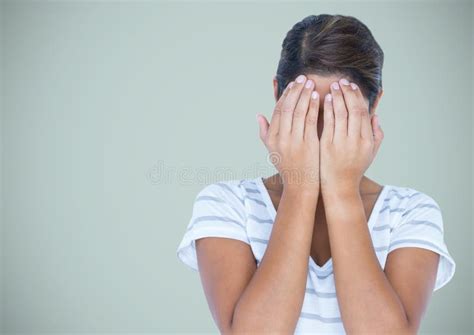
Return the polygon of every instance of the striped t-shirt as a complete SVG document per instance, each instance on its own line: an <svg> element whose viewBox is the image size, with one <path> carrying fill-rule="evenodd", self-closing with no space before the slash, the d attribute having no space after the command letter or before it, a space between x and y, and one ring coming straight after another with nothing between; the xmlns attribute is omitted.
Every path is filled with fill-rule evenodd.
<svg viewBox="0 0 474 335"><path fill-rule="evenodd" d="M235 180L214 183L206 186L200 191L195 200L191 219L177 250L177 256L185 264L195 271L199 271L194 240L204 237L224 237L243 241L250 246L258 267L265 252L276 215L275 209L261 177L253 179ZM426 194L411 188L391 185L384 185L372 210L368 223L374 249L381 267L384 268L388 253L400 247L416 247L428 249L440 254L440 258L434 290L441 288L453 277L456 265L445 244L442 214L439 206L435 200ZM337 301L332 262L332 257L322 266L318 266L309 256L309 266L304 300L300 316L294 333L345 333Z"/></svg>

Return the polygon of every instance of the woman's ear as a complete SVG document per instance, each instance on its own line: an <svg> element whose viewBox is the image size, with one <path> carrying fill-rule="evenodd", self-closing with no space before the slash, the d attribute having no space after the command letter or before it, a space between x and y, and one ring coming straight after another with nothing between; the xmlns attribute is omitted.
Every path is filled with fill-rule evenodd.
<svg viewBox="0 0 474 335"><path fill-rule="evenodd" d="M278 101L278 82L276 78L276 76L273 77L273 81L274 93L275 101Z"/></svg>

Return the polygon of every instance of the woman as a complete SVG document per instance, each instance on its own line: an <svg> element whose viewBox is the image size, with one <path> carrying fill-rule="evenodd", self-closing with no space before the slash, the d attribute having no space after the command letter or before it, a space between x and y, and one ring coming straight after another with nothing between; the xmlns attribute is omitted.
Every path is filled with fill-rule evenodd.
<svg viewBox="0 0 474 335"><path fill-rule="evenodd" d="M207 186L197 195L191 220L177 251L178 257L187 265L199 272L212 315L221 333L305 333L416 334L432 293L446 284L454 275L456 265L445 244L442 214L436 201L425 193L406 187L379 184L363 175L374 159L384 135L375 111L383 92L381 78L383 53L367 27L354 17L338 15L311 15L295 25L286 35L274 85L276 105L270 122L263 115L257 115L261 137L279 173L265 179L260 178L219 182Z"/></svg>

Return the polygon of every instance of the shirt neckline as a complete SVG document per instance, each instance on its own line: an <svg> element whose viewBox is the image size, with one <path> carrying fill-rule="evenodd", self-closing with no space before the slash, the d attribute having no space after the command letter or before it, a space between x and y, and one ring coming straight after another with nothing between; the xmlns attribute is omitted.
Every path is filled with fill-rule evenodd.
<svg viewBox="0 0 474 335"><path fill-rule="evenodd" d="M376 200L367 223L369 231L370 233L374 226L379 215L380 210L384 202L388 192L392 185L384 184ZM272 220L275 221L276 215L276 210L274 206L270 196L263 182L263 177L258 177L254 179L254 180L260 192L262 198L270 215ZM328 272L332 267L332 257L325 262L321 267L309 255L309 266L315 271L319 273L324 272Z"/></svg>

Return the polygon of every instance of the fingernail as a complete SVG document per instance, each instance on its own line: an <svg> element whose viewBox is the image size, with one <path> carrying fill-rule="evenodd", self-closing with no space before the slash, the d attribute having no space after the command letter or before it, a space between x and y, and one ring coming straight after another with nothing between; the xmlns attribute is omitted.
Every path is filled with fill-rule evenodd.
<svg viewBox="0 0 474 335"><path fill-rule="evenodd" d="M346 85L346 86L349 85L349 81L347 79L343 78L340 80L341 84Z"/></svg>
<svg viewBox="0 0 474 335"><path fill-rule="evenodd" d="M318 94L317 91L313 91L311 95L312 99L314 99L314 100L318 98Z"/></svg>
<svg viewBox="0 0 474 335"><path fill-rule="evenodd" d="M333 84L331 85L333 89L338 90L339 88L339 86L337 82L333 82L335 83L331 83Z"/></svg>
<svg viewBox="0 0 474 335"><path fill-rule="evenodd" d="M354 83L352 83L350 84L353 90L356 90L357 89L357 85Z"/></svg>
<svg viewBox="0 0 474 335"><path fill-rule="evenodd" d="M308 80L305 85L306 88L310 88L311 87L313 82L311 81L313 80Z"/></svg>
<svg viewBox="0 0 474 335"><path fill-rule="evenodd" d="M259 115L261 115L257 113L256 116L256 120L259 121Z"/></svg>
<svg viewBox="0 0 474 335"><path fill-rule="evenodd" d="M303 83L305 79L305 76L304 75L300 75L296 78L296 82L301 83Z"/></svg>
<svg viewBox="0 0 474 335"><path fill-rule="evenodd" d="M328 101L332 101L332 96L329 92L326 96L326 100Z"/></svg>
<svg viewBox="0 0 474 335"><path fill-rule="evenodd" d="M289 83L288 87L291 88L293 87L294 83L294 81L293 81Z"/></svg>

